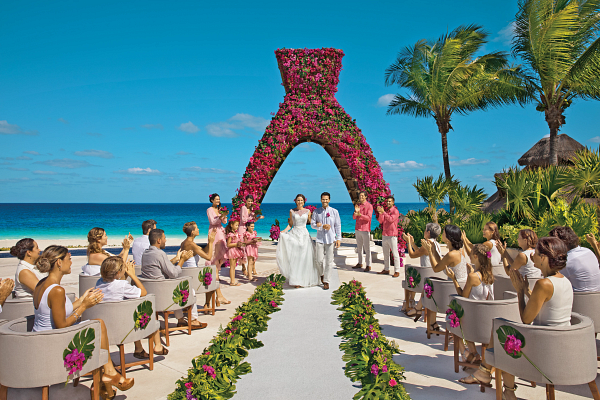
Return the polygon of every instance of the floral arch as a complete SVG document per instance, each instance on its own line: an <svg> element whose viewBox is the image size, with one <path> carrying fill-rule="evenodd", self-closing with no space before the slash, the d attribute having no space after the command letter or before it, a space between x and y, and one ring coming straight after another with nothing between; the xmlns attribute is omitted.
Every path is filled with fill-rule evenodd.
<svg viewBox="0 0 600 400"><path fill-rule="evenodd" d="M313 142L322 146L332 159L342 178L353 202L357 200L359 191L365 191L369 202L373 204L382 204L384 197L390 194L389 186L383 178L380 166L376 160L370 147L355 122L338 103L334 96L336 92L342 63L343 51L331 48L313 49L288 49L282 48L275 51L282 79L286 92L285 99L272 119L249 162L236 195L232 200L234 214L238 214L247 195L252 195L257 203L261 203L274 177L290 152L298 145L305 142Z"/></svg>

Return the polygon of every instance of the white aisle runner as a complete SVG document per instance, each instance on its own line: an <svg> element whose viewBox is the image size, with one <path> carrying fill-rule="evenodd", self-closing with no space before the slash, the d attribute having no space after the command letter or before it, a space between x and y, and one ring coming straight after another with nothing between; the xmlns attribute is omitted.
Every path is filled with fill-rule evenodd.
<svg viewBox="0 0 600 400"><path fill-rule="evenodd" d="M250 351L246 360L251 364L252 373L242 376L237 385L237 393L234 400L278 400L351 399L360 389L344 375L342 353L338 348L342 340L334 335L340 328L336 307L330 304L332 291L340 286L337 270L333 269L330 290L323 290L322 286L310 288L286 289L281 311L273 314L268 324L268 330L258 335L257 339L264 343L264 347Z"/></svg>

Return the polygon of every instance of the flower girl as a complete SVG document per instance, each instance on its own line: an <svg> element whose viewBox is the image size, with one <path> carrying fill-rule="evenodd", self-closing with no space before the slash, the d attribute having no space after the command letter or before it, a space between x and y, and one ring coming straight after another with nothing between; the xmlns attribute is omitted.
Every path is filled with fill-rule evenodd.
<svg viewBox="0 0 600 400"><path fill-rule="evenodd" d="M248 260L247 278L251 281L256 281L256 279L252 276L256 274L255 264L258 256L258 247L262 238L258 237L256 232L254 229L254 221L250 221L246 223L246 231L243 238L245 245L245 253Z"/></svg>
<svg viewBox="0 0 600 400"><path fill-rule="evenodd" d="M225 229L227 244L227 251L224 257L229 260L230 268L230 286L238 286L241 284L235 280L235 270L238 260L245 263L245 253L243 247L244 245L242 235L238 233L239 221L237 220L231 219Z"/></svg>

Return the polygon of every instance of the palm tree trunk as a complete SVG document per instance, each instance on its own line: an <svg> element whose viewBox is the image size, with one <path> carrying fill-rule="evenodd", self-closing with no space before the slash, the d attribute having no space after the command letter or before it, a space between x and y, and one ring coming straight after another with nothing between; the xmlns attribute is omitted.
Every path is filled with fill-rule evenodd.
<svg viewBox="0 0 600 400"><path fill-rule="evenodd" d="M549 164L552 165L558 165L557 149L558 145L557 141L558 129L556 128L550 127L549 150Z"/></svg>
<svg viewBox="0 0 600 400"><path fill-rule="evenodd" d="M564 116L562 115L562 111L557 104L551 104L545 111L545 118L550 130L549 147L549 159L548 161L549 165L558 165L558 158L557 154L558 146L558 139L557 141L558 132L562 124L564 124Z"/></svg>
<svg viewBox="0 0 600 400"><path fill-rule="evenodd" d="M451 179L451 175L450 168L448 152L447 138L447 134L450 129L450 122L445 120L441 121L438 120L437 123L439 132L441 133L442 143L443 160L444 166L444 171L446 179ZM452 201L453 200L449 199L450 212L453 213L453 206ZM437 214L436 217L437 220Z"/></svg>

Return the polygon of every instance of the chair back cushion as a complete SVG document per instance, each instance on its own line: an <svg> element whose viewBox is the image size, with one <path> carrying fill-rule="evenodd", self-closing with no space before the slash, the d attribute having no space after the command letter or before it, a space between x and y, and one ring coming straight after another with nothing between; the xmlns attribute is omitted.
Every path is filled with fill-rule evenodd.
<svg viewBox="0 0 600 400"><path fill-rule="evenodd" d="M206 266L187 268L182 268L181 276L187 276L191 278L190 286L195 290L196 294L207 293L211 292L219 288L219 281L217 278L216 269L216 265L211 265L212 280L210 285L207 287L202 284L199 279L199 276L202 272Z"/></svg>
<svg viewBox="0 0 600 400"><path fill-rule="evenodd" d="M595 332L600 332L600 292L574 292L573 300L573 304L572 311L579 314L586 316L592 319L594 326Z"/></svg>
<svg viewBox="0 0 600 400"><path fill-rule="evenodd" d="M102 302L85 311L83 315L83 319L99 319L103 320L106 326L110 345L115 345L129 343L146 338L159 329L159 323L156 318L155 313L156 310L154 294L148 294L147 296L135 299L130 299L119 301L110 301ZM148 319L146 320L143 314L148 314ZM138 328L134 329L138 320Z"/></svg>
<svg viewBox="0 0 600 400"><path fill-rule="evenodd" d="M101 335L101 327L99 321L87 321L62 329L57 329L40 332L27 332L28 319L33 320L33 316L14 320L0 326L0 352L3 360L0 364L0 384L13 388L24 388L41 387L65 382L69 373L64 364L63 353L74 338L76 334L89 328L93 329L95 337L93 341L94 349L91 356L76 376L81 376L100 367Z"/></svg>
<svg viewBox="0 0 600 400"><path fill-rule="evenodd" d="M96 282L102 277L100 276L89 276L81 274L79 276L79 297L81 297L85 292L87 290L91 288L95 288L96 284Z"/></svg>
<svg viewBox="0 0 600 400"><path fill-rule="evenodd" d="M29 316L34 314L33 298L16 298L12 299L7 299L2 307L2 313L0 314L1 318L9 321Z"/></svg>
<svg viewBox="0 0 600 400"><path fill-rule="evenodd" d="M463 308L464 314L460 321L462 328L462 334L460 327L452 328L448 322L446 327L452 333L460 337L464 332L464 339L471 342L488 344L493 324L494 318L504 318L510 320L516 321L520 320L520 316L517 298L493 300L474 300L457 295L453 295L450 299L456 299L458 303Z"/></svg>
<svg viewBox="0 0 600 400"><path fill-rule="evenodd" d="M165 279L159 280L143 278L139 278L149 294L154 294L156 307L154 311L173 311L185 308L196 303L196 298L192 294L192 281L191 277L185 276L181 276L173 279ZM180 285L184 286L187 281L188 289L188 298L186 303L182 305L174 300L174 292Z"/></svg>
<svg viewBox="0 0 600 400"><path fill-rule="evenodd" d="M597 356L594 329L592 319L572 312L571 326L550 326L528 325L499 318L494 320L493 327L494 353L493 366L523 379L544 384L551 383L523 356L516 359L508 355L499 342L497 331L501 326L508 326L517 330L525 338L525 344L522 348L522 352L551 380L554 385L573 385L586 384L596 379L597 371Z"/></svg>
<svg viewBox="0 0 600 400"><path fill-rule="evenodd" d="M515 288L512 284L510 277L505 274L496 274L494 271L494 298L499 300L504 298L504 293L508 291L515 292ZM532 291L535 284L539 278L528 278L529 286Z"/></svg>
<svg viewBox="0 0 600 400"><path fill-rule="evenodd" d="M434 310L439 313L445 313L448 307L450 300L450 296L456 294L456 290L453 281L449 280L442 280L433 278L430 278L433 285L433 290L431 299L427 297L424 293L423 298L423 303L424 307L430 310Z"/></svg>

